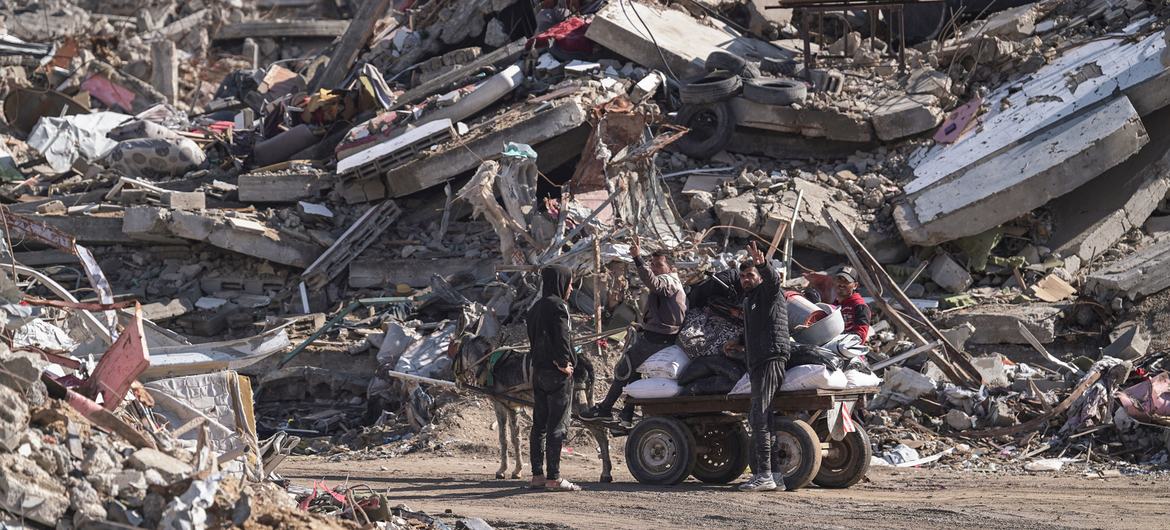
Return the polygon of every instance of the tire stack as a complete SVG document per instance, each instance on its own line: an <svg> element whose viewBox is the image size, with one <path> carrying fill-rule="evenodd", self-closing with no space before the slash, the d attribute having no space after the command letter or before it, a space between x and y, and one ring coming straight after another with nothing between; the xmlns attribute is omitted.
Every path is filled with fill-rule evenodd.
<svg viewBox="0 0 1170 530"><path fill-rule="evenodd" d="M728 99L741 93L748 100L765 104L786 106L803 102L807 94L806 85L801 81L790 79L763 77L758 66L733 53L717 50L706 57L705 66L708 73L702 78L682 86L679 90L679 98L683 104L677 114L676 123L692 130L674 144L679 152L696 159L707 159L723 150L730 141L735 129L735 116Z"/></svg>

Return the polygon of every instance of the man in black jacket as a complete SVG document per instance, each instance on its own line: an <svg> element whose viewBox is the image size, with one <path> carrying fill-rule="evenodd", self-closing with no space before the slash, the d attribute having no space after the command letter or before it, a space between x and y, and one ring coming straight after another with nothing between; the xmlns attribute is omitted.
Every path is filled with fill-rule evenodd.
<svg viewBox="0 0 1170 530"><path fill-rule="evenodd" d="M576 358L571 342L569 309L565 301L571 292L572 273L569 269L559 266L550 266L541 269L543 297L532 306L527 316L527 331L530 342L533 374L533 423L530 433L530 456L533 476L529 487L563 491L580 491L580 487L560 477L559 470L561 448L568 428L573 387L573 369ZM543 466L547 459L547 469Z"/></svg>
<svg viewBox="0 0 1170 530"><path fill-rule="evenodd" d="M762 491L781 490L785 489L782 475L772 473L772 414L770 404L783 381L785 366L790 353L787 312L787 302L776 274L753 242L747 248L755 267L742 270L740 276L741 287L746 294L744 302L746 356L751 385L751 402L748 419L753 441L753 478L738 487L743 491Z"/></svg>

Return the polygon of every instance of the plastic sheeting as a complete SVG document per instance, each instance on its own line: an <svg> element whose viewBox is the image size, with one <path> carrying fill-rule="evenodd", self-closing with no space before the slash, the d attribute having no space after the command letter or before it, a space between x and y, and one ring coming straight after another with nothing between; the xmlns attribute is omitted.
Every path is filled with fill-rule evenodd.
<svg viewBox="0 0 1170 530"><path fill-rule="evenodd" d="M44 155L49 166L58 174L68 172L78 160L95 161L103 157L113 150L118 143L106 137L108 132L132 117L124 114L112 112L97 112L99 113L73 115L60 118L45 117L41 118L31 132L27 141L28 145Z"/></svg>

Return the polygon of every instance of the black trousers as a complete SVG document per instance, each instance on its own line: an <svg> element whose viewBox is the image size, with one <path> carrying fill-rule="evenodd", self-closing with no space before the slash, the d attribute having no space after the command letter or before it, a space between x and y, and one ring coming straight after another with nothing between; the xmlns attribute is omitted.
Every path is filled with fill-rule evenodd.
<svg viewBox="0 0 1170 530"><path fill-rule="evenodd" d="M598 409L609 412L620 397L625 386L633 382L641 379L641 374L635 370L652 355L674 343L674 336L657 340L647 336L644 332L636 335L631 343L616 364L614 371L614 379L603 401L598 404ZM621 418L629 420L633 418L634 406L628 403L621 412Z"/></svg>
<svg viewBox="0 0 1170 530"><path fill-rule="evenodd" d="M751 401L748 418L752 439L751 465L754 474L767 474L772 472L773 452L772 443L773 421L774 415L770 409L770 404L783 383L786 360L774 360L754 368L750 373L751 389Z"/></svg>
<svg viewBox="0 0 1170 530"><path fill-rule="evenodd" d="M533 423L530 433L530 453L532 475L545 475L548 480L560 479L559 468L562 445L567 432L570 419L570 407L573 389L573 379L561 373L541 371L533 375L533 392L534 398Z"/></svg>

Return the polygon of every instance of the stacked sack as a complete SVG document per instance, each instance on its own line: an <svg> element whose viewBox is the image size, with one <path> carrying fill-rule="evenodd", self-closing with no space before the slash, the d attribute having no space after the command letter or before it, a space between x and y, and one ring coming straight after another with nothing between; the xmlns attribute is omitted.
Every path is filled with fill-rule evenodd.
<svg viewBox="0 0 1170 530"><path fill-rule="evenodd" d="M671 346L655 353L636 369L643 377L625 386L623 390L626 395L633 398L656 398L673 397L679 395L683 389L677 380L690 363L689 356L678 346Z"/></svg>
<svg viewBox="0 0 1170 530"><path fill-rule="evenodd" d="M880 385L881 379L871 372L865 364L853 359L847 361L824 347L794 343L786 368L785 377L779 391L810 390L814 389L837 390L849 388ZM751 391L749 375L745 373L728 394L747 394Z"/></svg>

